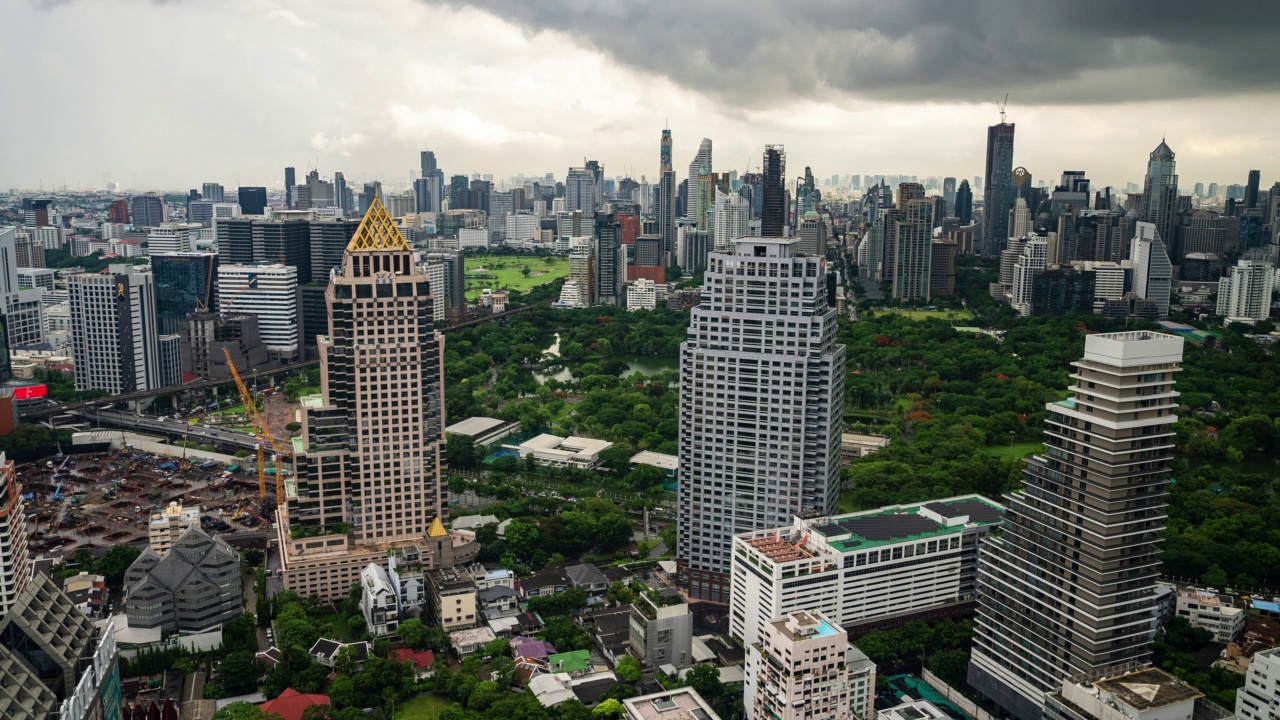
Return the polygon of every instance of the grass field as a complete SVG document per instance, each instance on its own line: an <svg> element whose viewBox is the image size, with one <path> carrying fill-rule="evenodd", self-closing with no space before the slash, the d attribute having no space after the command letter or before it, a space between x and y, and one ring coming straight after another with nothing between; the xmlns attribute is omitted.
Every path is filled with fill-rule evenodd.
<svg viewBox="0 0 1280 720"><path fill-rule="evenodd" d="M441 712L452 704L449 700L430 694L422 694L396 707L393 720L435 720Z"/></svg>
<svg viewBox="0 0 1280 720"><path fill-rule="evenodd" d="M903 310L890 310L889 312L906 316L910 319L917 321L931 318L935 318L943 320L969 320L973 319L972 313L967 310Z"/></svg>
<svg viewBox="0 0 1280 720"><path fill-rule="evenodd" d="M988 453L1000 457L1010 459L1021 459L1029 455L1039 451L1043 448L1043 442L1022 442L1020 443L1013 443L1011 447L1008 443L1004 444L991 445L986 448Z"/></svg>
<svg viewBox="0 0 1280 720"><path fill-rule="evenodd" d="M482 289L509 289L516 292L525 292L533 288L567 276L569 271L568 259L560 257L511 256L480 256L466 258L466 280L468 297L473 299L479 296ZM526 276L522 270L527 266L531 272Z"/></svg>

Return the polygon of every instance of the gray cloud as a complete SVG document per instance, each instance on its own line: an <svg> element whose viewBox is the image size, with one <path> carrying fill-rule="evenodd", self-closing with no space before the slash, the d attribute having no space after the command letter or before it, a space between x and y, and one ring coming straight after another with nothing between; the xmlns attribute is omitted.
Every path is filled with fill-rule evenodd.
<svg viewBox="0 0 1280 720"><path fill-rule="evenodd" d="M917 101L990 102L1009 92L1013 105L1072 105L1270 92L1280 89L1280 77L1270 70L1275 36L1280 29L1280 6L1261 0L1222 5L1161 0L1087 0L1070 3L1018 2L1011 0L921 0L913 3L853 0L810 0L798 3L728 0L636 2L621 0L423 0L452 7L477 7L532 32L557 31L640 71L660 74L683 86L743 107L761 107L780 99L835 97Z"/></svg>

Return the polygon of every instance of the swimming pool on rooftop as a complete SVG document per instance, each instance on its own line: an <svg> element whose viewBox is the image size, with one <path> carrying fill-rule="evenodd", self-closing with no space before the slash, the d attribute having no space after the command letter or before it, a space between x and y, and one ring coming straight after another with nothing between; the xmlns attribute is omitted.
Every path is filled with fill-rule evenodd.
<svg viewBox="0 0 1280 720"><path fill-rule="evenodd" d="M818 629L815 637L825 637L837 634L838 631L825 620L820 620L818 624Z"/></svg>

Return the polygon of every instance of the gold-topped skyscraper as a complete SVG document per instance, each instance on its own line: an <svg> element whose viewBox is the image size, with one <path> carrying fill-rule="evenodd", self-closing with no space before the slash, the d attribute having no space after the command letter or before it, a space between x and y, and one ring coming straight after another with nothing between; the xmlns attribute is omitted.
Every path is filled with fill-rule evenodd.
<svg viewBox="0 0 1280 720"><path fill-rule="evenodd" d="M433 328L433 290L414 262L413 253L379 198L375 198L344 254L341 268L332 271L326 297L332 335L317 337L323 398L303 402L300 436L294 440L296 481L286 483L285 502L278 511L284 585L290 590L327 599L343 598L369 562L384 564L392 547L430 569L470 559L479 549L473 541L441 535L448 497L440 475L443 417L443 337Z"/></svg>

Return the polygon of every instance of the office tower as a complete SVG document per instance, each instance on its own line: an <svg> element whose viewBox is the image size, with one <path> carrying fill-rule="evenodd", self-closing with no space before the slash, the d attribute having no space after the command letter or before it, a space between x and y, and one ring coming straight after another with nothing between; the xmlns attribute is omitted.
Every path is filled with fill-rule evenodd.
<svg viewBox="0 0 1280 720"><path fill-rule="evenodd" d="M170 223L166 222L157 227L147 227L147 254L179 253L192 252L195 247L195 239L191 233L199 234L199 227L181 223Z"/></svg>
<svg viewBox="0 0 1280 720"><path fill-rule="evenodd" d="M954 215L956 207L956 190L957 186L955 177L946 177L943 181L943 197L947 204L947 210L948 214Z"/></svg>
<svg viewBox="0 0 1280 720"><path fill-rule="evenodd" d="M901 214L887 227L891 232L891 243L886 242L886 253L891 247L893 259L891 278L893 298L929 300L930 291L933 209L933 201L921 197L905 201ZM900 190L912 184L905 183L899 186Z"/></svg>
<svg viewBox="0 0 1280 720"><path fill-rule="evenodd" d="M425 150L420 152L420 178L430 178L435 176L438 170L437 160L433 151Z"/></svg>
<svg viewBox="0 0 1280 720"><path fill-rule="evenodd" d="M253 216L260 216L265 214L267 203L266 187L239 187L237 195L242 214Z"/></svg>
<svg viewBox="0 0 1280 720"><path fill-rule="evenodd" d="M202 183L201 199L217 203L225 202L225 187L218 183Z"/></svg>
<svg viewBox="0 0 1280 720"><path fill-rule="evenodd" d="M660 147L660 175L657 198L658 208L656 214L658 222L658 231L662 239L662 251L669 253L674 250L676 239L676 229L675 224L676 212L675 201L676 185L672 162L672 137L669 129L663 129Z"/></svg>
<svg viewBox="0 0 1280 720"><path fill-rule="evenodd" d="M166 631L195 632L233 620L243 614L242 590L239 553L220 536L211 536L200 529L198 517L195 526L187 529L170 548L162 551L149 547L138 556L125 573L124 584L127 589L127 600L124 604L130 627L161 628Z"/></svg>
<svg viewBox="0 0 1280 720"><path fill-rule="evenodd" d="M4 510L0 515L0 617L4 616L17 600L18 596L25 590L30 579L31 571L28 559L26 521L21 494L23 488L16 475L14 462L6 458L4 453L0 450L0 503Z"/></svg>
<svg viewBox="0 0 1280 720"><path fill-rule="evenodd" d="M1268 319L1270 315L1272 293L1274 288L1275 270L1269 263L1241 259L1230 269L1229 274L1220 279L1217 300L1216 313L1230 321L1254 322Z"/></svg>
<svg viewBox="0 0 1280 720"><path fill-rule="evenodd" d="M955 260L958 250L958 245L954 240L946 239L944 234L944 239L934 239L931 244L929 294L930 298L954 294L955 284Z"/></svg>
<svg viewBox="0 0 1280 720"><path fill-rule="evenodd" d="M301 210L331 207L335 206L335 197L333 184L321 179L317 170L313 170L308 173L305 183L296 187L295 191L294 208Z"/></svg>
<svg viewBox="0 0 1280 720"><path fill-rule="evenodd" d="M285 174L284 182L285 192L285 204L287 209L298 209L297 202L298 202L296 176L296 169L293 167L285 167ZM259 213L248 213L251 214L261 214Z"/></svg>
<svg viewBox="0 0 1280 720"><path fill-rule="evenodd" d="M221 221L216 224L215 233L219 257L222 263L250 264L255 261L253 234L255 219L242 216Z"/></svg>
<svg viewBox="0 0 1280 720"><path fill-rule="evenodd" d="M680 584L696 599L727 604L732 536L736 533L784 524L793 518L832 513L837 503L840 430L844 400L845 347L835 342L836 310L827 304L825 259L797 254L796 240L764 237L738 239L733 252L710 254L702 304L693 310L688 338L681 346L679 538L678 551ZM739 273L755 273L751 292L742 294Z"/></svg>
<svg viewBox="0 0 1280 720"><path fill-rule="evenodd" d="M1129 258L1134 262L1133 282L1132 289L1138 298L1152 300L1158 308L1158 317L1167 317L1172 289L1172 266L1162 240L1162 236L1154 224L1147 222L1138 222L1135 227L1135 236L1132 240Z"/></svg>
<svg viewBox="0 0 1280 720"><path fill-rule="evenodd" d="M595 174L587 168L576 168L570 167L565 182L565 189L566 211L580 211L585 215L593 215L595 204Z"/></svg>
<svg viewBox="0 0 1280 720"><path fill-rule="evenodd" d="M965 226L971 224L972 220L972 191L968 180L962 180L956 192L955 205L953 213L959 220L961 226Z"/></svg>
<svg viewBox="0 0 1280 720"><path fill-rule="evenodd" d="M781 145L767 145L764 151L762 176L761 237L782 237L787 223L787 202L785 190L785 148Z"/></svg>
<svg viewBox="0 0 1280 720"><path fill-rule="evenodd" d="M695 276L706 268L708 255L714 249L711 245L710 234L704 231L697 230L695 226L683 223L678 227L677 236L676 264L686 276Z"/></svg>
<svg viewBox="0 0 1280 720"><path fill-rule="evenodd" d="M322 272L322 276L313 277L312 266L312 256L315 250L311 241L311 225L326 221L286 220L270 220L259 217L243 216L218 222L215 233L220 263L246 265L257 263L278 263L292 266L297 269L298 276L303 283L313 279L322 281L327 279L327 266Z"/></svg>
<svg viewBox="0 0 1280 720"><path fill-rule="evenodd" d="M697 206L697 178L704 168L709 173L713 167L712 158L712 141L708 138L703 138L695 155L689 166L686 190L684 197L685 216L697 220L695 213Z"/></svg>
<svg viewBox="0 0 1280 720"><path fill-rule="evenodd" d="M299 270L295 266L276 264L243 265L224 263L219 265L217 278L218 308L220 312L236 312L253 314L258 318L260 335L272 359L286 364L300 359L298 316L298 286Z"/></svg>
<svg viewBox="0 0 1280 720"><path fill-rule="evenodd" d="M1063 679L1111 666L1147 660L1155 630L1152 619L1168 478L1178 393L1172 389L1182 358L1183 338L1146 331L1086 335L1084 357L1073 364L1073 398L1047 403L1046 451L1027 460L1023 492L1006 495L1007 518L1002 536L984 539L979 555L978 616L968 680L971 685L1021 720L1041 718L1044 694L1059 686Z"/></svg>
<svg viewBox="0 0 1280 720"><path fill-rule="evenodd" d="M979 495L965 495L940 500L888 506L872 510L794 520L783 526L739 534L733 538L733 554L729 633L747 648L759 641L768 619L799 610L821 610L838 626L861 634L911 620L963 615L972 612L979 541L1000 529L1005 509ZM804 585L791 584L797 576L806 578ZM911 557L910 572L904 572L903 562Z"/></svg>
<svg viewBox="0 0 1280 720"><path fill-rule="evenodd" d="M352 209L350 203L350 190L347 185L344 174L340 171L334 173L333 188L334 199L332 203L342 211L339 215L340 218L345 216Z"/></svg>
<svg viewBox="0 0 1280 720"><path fill-rule="evenodd" d="M691 178L691 182L694 186L694 205L690 213L690 219L699 231L710 233L712 228L712 222L709 214L713 208L720 178L712 172L709 165L704 165L699 171L695 178ZM727 177L722 188L727 191Z"/></svg>
<svg viewBox="0 0 1280 720"><path fill-rule="evenodd" d="M1154 225L1161 239L1172 238L1176 214L1178 178L1176 174L1175 155L1163 140L1150 154L1144 186L1142 216L1145 221Z"/></svg>
<svg viewBox="0 0 1280 720"><path fill-rule="evenodd" d="M413 183L413 189L415 197L415 211L419 213L438 212L438 208L435 204L434 187L435 178L432 176L415 179Z"/></svg>
<svg viewBox="0 0 1280 720"><path fill-rule="evenodd" d="M1244 198L1244 202L1245 208L1250 209L1257 207L1259 198L1260 170L1249 170L1248 177Z"/></svg>
<svg viewBox="0 0 1280 720"><path fill-rule="evenodd" d="M1047 268L1048 260L1048 238L1038 237L1030 237L1022 246L1022 251L1014 264L1012 285L1010 295L1010 304L1021 316L1028 316L1032 314L1034 279Z"/></svg>
<svg viewBox="0 0 1280 720"><path fill-rule="evenodd" d="M29 227L46 227L50 225L50 214L49 209L53 201L48 198L24 198L22 203L24 214L24 224Z"/></svg>
<svg viewBox="0 0 1280 720"><path fill-rule="evenodd" d="M603 203L605 183L603 173L603 168L597 160L590 160L585 163L585 169L592 173L594 190L593 201L593 208L598 207Z"/></svg>
<svg viewBox="0 0 1280 720"><path fill-rule="evenodd" d="M130 265L109 265L107 274L83 273L72 275L68 280L76 390L104 390L113 395L160 388L156 290L153 274Z"/></svg>
<svg viewBox="0 0 1280 720"><path fill-rule="evenodd" d="M443 293L436 293L433 289L433 302L441 302L441 296L446 304L446 316L451 319L455 319L466 313L466 283L465 260L463 253L459 250L438 250L427 253L426 258L428 263L441 263L444 267L444 282Z"/></svg>
<svg viewBox="0 0 1280 720"><path fill-rule="evenodd" d="M593 286L595 290L596 302L609 305L622 305L625 299L626 261L626 247L621 242L621 225L614 213L596 213L594 221L594 249Z"/></svg>
<svg viewBox="0 0 1280 720"><path fill-rule="evenodd" d="M129 217L129 202L124 197L111 202L107 209L108 217L108 221L113 224L127 224L130 222Z"/></svg>
<svg viewBox="0 0 1280 720"><path fill-rule="evenodd" d="M810 210L805 213L797 228L797 237L799 241L797 248L798 252L818 256L825 256L827 248L827 240L826 223L816 211Z"/></svg>
<svg viewBox="0 0 1280 720"><path fill-rule="evenodd" d="M847 632L820 611L797 610L768 620L759 641L747 647L745 696L744 701L747 720L848 720L870 718L871 699L874 695L874 666L865 655L849 644ZM858 678L851 683L852 673L858 673Z"/></svg>
<svg viewBox="0 0 1280 720"><path fill-rule="evenodd" d="M980 252L985 258L997 257L1007 244L1009 212L1012 208L1015 191L1013 178L1014 124L1003 122L988 128L985 168L986 184L984 188L983 237Z"/></svg>
<svg viewBox="0 0 1280 720"><path fill-rule="evenodd" d="M1173 250L1170 254L1171 260L1179 263L1188 255L1199 253L1208 253L1221 257L1225 257L1229 249L1236 245L1239 233L1239 218L1223 215L1210 210L1197 210L1192 213L1179 215L1177 224L1174 230Z"/></svg>
<svg viewBox="0 0 1280 720"><path fill-rule="evenodd" d="M489 221L489 228L492 232L496 242L506 237L506 217L515 212L515 197L511 191L491 192L490 199L490 207L488 215Z"/></svg>
<svg viewBox="0 0 1280 720"><path fill-rule="evenodd" d="M159 226L165 220L166 210L163 198L155 192L149 192L132 198L130 209L130 222L134 228L138 228Z"/></svg>
<svg viewBox="0 0 1280 720"><path fill-rule="evenodd" d="M1194 184L1193 195L1198 198L1205 198L1205 186L1203 182L1198 182Z"/></svg>
<svg viewBox="0 0 1280 720"><path fill-rule="evenodd" d="M750 206L748 200L737 193L716 192L713 214L713 246L715 251L730 251L737 239L748 236L748 222L750 214ZM705 266L705 256L701 265Z"/></svg>
<svg viewBox="0 0 1280 720"><path fill-rule="evenodd" d="M0 304L8 348L42 344L46 341L44 307L42 301L44 290L40 288L24 289L19 285L16 242L17 230L13 227L0 227Z"/></svg>
<svg viewBox="0 0 1280 720"><path fill-rule="evenodd" d="M218 255L211 252L185 252L179 253L152 254L151 267L155 282L156 293L157 327L160 334L165 335L178 333L181 321L191 312L213 308L218 265Z"/></svg>
<svg viewBox="0 0 1280 720"><path fill-rule="evenodd" d="M412 251L376 197L345 253L341 271L332 275L328 299L332 332L319 346L323 396L322 406L302 409L296 491L289 492L278 513L284 587L323 598L343 598L368 563L385 564L391 547L414 552L427 571L474 558L479 546L445 531L440 520L447 514L447 493L440 476L443 405L442 337L432 327L433 308L428 279L415 265ZM294 524L315 529L324 539L318 549L314 538L293 539L287 528Z"/></svg>

